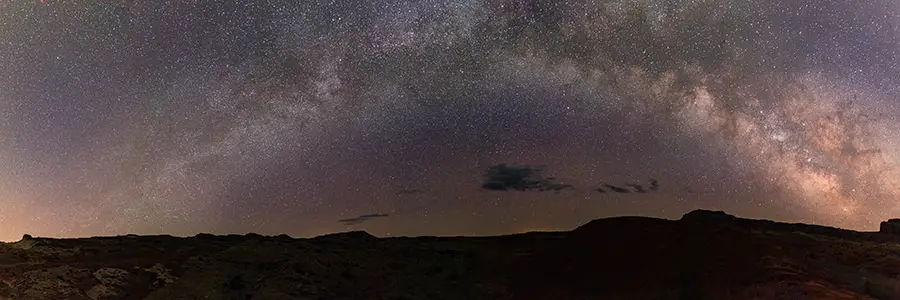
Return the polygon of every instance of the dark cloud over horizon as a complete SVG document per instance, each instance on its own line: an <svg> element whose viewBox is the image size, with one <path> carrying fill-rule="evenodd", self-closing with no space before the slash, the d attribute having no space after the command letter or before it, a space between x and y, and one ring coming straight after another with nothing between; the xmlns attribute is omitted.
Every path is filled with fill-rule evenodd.
<svg viewBox="0 0 900 300"><path fill-rule="evenodd" d="M481 187L486 190L507 191L511 190L526 191L558 191L575 188L571 185L554 182L555 177L543 177L543 167L523 166L516 166L504 164L498 164L489 168L485 175L485 180Z"/></svg>

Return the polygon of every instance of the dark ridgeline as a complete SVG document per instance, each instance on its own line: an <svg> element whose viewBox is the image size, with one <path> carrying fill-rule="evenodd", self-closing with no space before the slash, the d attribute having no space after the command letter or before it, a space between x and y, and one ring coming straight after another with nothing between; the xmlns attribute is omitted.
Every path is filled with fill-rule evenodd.
<svg viewBox="0 0 900 300"><path fill-rule="evenodd" d="M568 232L542 232L490 237L452 237L378 238L364 231L351 231L304 239L254 234L220 236L204 234L183 238L168 236L126 236L77 239L49 239L25 235L19 242L0 244L0 273L4 284L0 286L0 299L39 299L429 299L788 299L801 290L807 299L892 299L896 294L896 266L900 259L900 252L892 251L900 240L900 219L882 222L882 232L858 232L821 226L743 219L720 212L697 210L684 215L679 221L642 217L619 217L595 220ZM385 214L364 214L341 222L389 217ZM783 262L790 262L790 271L783 268ZM849 268L846 262L862 262Z"/></svg>

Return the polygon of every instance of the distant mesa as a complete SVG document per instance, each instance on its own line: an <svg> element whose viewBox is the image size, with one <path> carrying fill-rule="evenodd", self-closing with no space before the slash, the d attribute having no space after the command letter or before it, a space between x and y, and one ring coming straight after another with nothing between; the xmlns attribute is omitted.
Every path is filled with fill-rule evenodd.
<svg viewBox="0 0 900 300"><path fill-rule="evenodd" d="M880 225L879 232L882 233L890 234L895 235L900 235L900 219L889 219L889 220L881 222Z"/></svg>
<svg viewBox="0 0 900 300"><path fill-rule="evenodd" d="M682 216L681 220L698 220L721 219L733 219L738 218L725 212L724 211L716 210L697 209L687 213Z"/></svg>
<svg viewBox="0 0 900 300"><path fill-rule="evenodd" d="M346 232L336 233L322 235L313 238L316 240L321 240L344 241L364 241L377 240L378 238L372 235L365 231L350 231Z"/></svg>
<svg viewBox="0 0 900 300"><path fill-rule="evenodd" d="M251 232L244 234L244 237L254 239L261 239L266 237L262 235L257 233Z"/></svg>
<svg viewBox="0 0 900 300"><path fill-rule="evenodd" d="M194 236L194 237L202 239L212 239L217 237L217 236L210 233L199 233Z"/></svg>
<svg viewBox="0 0 900 300"><path fill-rule="evenodd" d="M717 211L698 209L700 210L695 210L683 215L680 221L685 223L700 224L711 225L709 224L722 225L731 225L736 224L739 220L738 218L723 211Z"/></svg>

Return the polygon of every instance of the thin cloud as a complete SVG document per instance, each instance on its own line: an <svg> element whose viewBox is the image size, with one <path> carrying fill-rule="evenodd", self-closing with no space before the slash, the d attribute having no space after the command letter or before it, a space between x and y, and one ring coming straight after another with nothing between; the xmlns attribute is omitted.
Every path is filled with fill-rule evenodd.
<svg viewBox="0 0 900 300"><path fill-rule="evenodd" d="M618 186L609 184L602 184L602 186L596 188L595 191L602 193L612 192L617 193L623 194L636 193L644 194L659 191L660 186L658 180L651 178L649 181L649 186L639 183L629 183L623 184L627 187Z"/></svg>
<svg viewBox="0 0 900 300"><path fill-rule="evenodd" d="M608 184L604 184L605 187L616 193L624 194L631 193L631 191L626 188L615 186Z"/></svg>
<svg viewBox="0 0 900 300"><path fill-rule="evenodd" d="M647 189L646 191L643 185L637 184L631 183L633 184L626 184L626 186L632 187L636 193L647 193Z"/></svg>
<svg viewBox="0 0 900 300"><path fill-rule="evenodd" d="M382 214L376 213L374 214L366 214L362 215L352 218L341 219L336 222L338 222L348 226L355 225L366 222L372 219L379 218L389 217L389 214Z"/></svg>
<svg viewBox="0 0 900 300"><path fill-rule="evenodd" d="M419 189L403 189L397 192L399 193L396 194L403 195L411 195L425 193L425 190Z"/></svg>

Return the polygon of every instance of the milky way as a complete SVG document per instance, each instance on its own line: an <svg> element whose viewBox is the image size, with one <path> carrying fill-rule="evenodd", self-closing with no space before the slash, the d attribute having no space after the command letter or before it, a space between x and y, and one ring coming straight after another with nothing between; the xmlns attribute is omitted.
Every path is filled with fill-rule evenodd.
<svg viewBox="0 0 900 300"><path fill-rule="evenodd" d="M261 233L306 236L357 228L379 235L482 235L541 229L570 229L593 218L630 214L673 218L695 208L720 209L743 216L871 230L882 220L900 215L900 109L897 104L900 70L900 6L893 1L748 1L703 0L513 1L502 0L342 2L338 1L29 1L2 0L0 12L0 240L16 240L23 234L66 237L127 234ZM502 163L543 166L544 173L576 188L555 193L481 190L484 170ZM596 187L644 182L658 178L659 190L652 193L598 193ZM385 216L347 224L336 221L369 215Z"/></svg>

